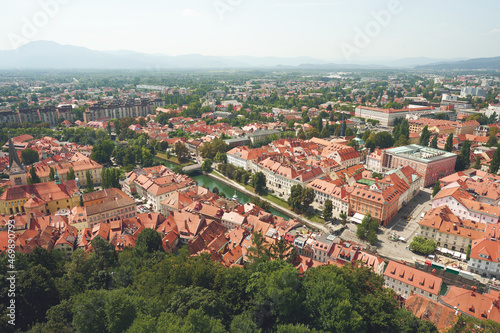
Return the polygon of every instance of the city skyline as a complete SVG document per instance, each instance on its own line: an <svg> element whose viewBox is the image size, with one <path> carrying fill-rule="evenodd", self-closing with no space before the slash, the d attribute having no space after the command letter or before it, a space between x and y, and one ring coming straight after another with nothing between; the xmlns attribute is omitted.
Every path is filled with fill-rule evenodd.
<svg viewBox="0 0 500 333"><path fill-rule="evenodd" d="M216 56L294 57L305 56L329 61L344 62L359 62L416 57L443 59L492 57L500 55L500 45L496 42L500 33L500 27L493 18L500 7L499 3L490 3L488 12L479 6L462 6L460 1L452 4L424 1L409 3L398 1L310 1L306 2L277 0L267 4L262 1L226 0L203 1L195 0L178 3L150 0L141 3L142 8L114 0L101 3L91 0L83 4L68 0L51 0L29 3L4 0L1 5L9 8L2 13L7 13L0 23L1 31L0 50L13 50L32 41L49 40L62 44L80 46L99 51L126 50L150 54L173 55L198 54ZM482 17L471 24L469 17Z"/></svg>

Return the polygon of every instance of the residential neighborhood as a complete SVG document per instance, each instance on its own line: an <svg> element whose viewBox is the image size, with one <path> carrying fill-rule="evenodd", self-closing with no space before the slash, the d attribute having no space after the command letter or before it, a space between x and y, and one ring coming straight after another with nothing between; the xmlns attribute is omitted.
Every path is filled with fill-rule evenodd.
<svg viewBox="0 0 500 333"><path fill-rule="evenodd" d="M211 296L223 279L228 284L232 277L213 277L213 282L210 274L245 274L251 280L281 269L309 289L317 280L341 283L332 276L346 275L347 284L365 275L392 304L394 311L404 311L441 331L470 320L479 325L500 325L500 229L499 77L485 74L451 75L423 72L418 74L403 72L384 76L376 72L343 72L314 74L310 77L294 74L286 78L270 71L265 77L235 73L212 74L219 80L202 79L203 86L193 83L194 74L179 75L168 81L170 86L146 84L143 80L112 85L105 77L92 87L73 82L31 81L19 78L15 88L7 81L0 81L0 144L0 257L7 261L9 253L30 261L37 256L53 256L58 258L49 269L60 301L82 293L105 292L134 285L132 292L169 294L168 311L181 311L172 300ZM145 290L140 283L156 288L163 275L179 273L173 266L191 272L178 280L169 292ZM247 283L241 293L254 292L267 283ZM197 268L205 273L195 284L178 287L197 274ZM81 268L98 257L95 268ZM209 315L195 312L194 307L182 315ZM337 331L326 324L316 325L327 331ZM242 286L226 286L231 292ZM481 94L461 94L462 90Z"/></svg>

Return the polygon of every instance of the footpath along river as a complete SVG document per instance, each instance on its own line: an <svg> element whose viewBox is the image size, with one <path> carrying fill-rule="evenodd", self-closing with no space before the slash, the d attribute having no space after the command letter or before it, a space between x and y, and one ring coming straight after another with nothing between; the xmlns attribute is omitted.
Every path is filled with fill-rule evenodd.
<svg viewBox="0 0 500 333"><path fill-rule="evenodd" d="M251 201L251 197L248 195L225 184L224 184L217 180L211 178L203 174L202 174L191 177L197 181L198 185L206 188L212 190L215 185L218 188L220 193L224 193L227 198L232 198L236 192L236 194L238 197L238 202L243 204ZM288 221L289 217L273 208L270 208L269 211L271 214L282 217Z"/></svg>
<svg viewBox="0 0 500 333"><path fill-rule="evenodd" d="M227 198L232 198L236 192L236 194L238 197L238 202L243 204L251 201L251 197L248 195L221 182L215 179L213 179L203 174L199 174L192 177L197 182L199 186L205 187L211 191L214 187L218 188L220 193L224 193ZM271 207L269 211L273 215L282 217L288 221L290 217ZM164 165L172 169L177 165L168 161L162 161Z"/></svg>

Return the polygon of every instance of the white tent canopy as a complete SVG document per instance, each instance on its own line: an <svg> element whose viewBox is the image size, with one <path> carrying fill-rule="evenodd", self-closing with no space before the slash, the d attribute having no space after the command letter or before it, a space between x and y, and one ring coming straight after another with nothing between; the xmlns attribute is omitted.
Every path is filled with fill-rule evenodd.
<svg viewBox="0 0 500 333"><path fill-rule="evenodd" d="M366 216L364 215L359 213L355 213L353 217L351 219L352 222L359 224L361 224L363 219Z"/></svg>

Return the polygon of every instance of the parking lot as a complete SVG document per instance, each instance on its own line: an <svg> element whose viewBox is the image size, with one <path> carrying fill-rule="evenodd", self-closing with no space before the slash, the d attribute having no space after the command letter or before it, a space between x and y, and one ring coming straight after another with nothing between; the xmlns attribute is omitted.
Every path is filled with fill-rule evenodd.
<svg viewBox="0 0 500 333"><path fill-rule="evenodd" d="M429 189L423 189L413 199L402 207L388 225L380 228L384 234L390 236L394 234L398 237L405 238L409 243L418 230L418 224L423 214L427 213L432 208L431 193Z"/></svg>

